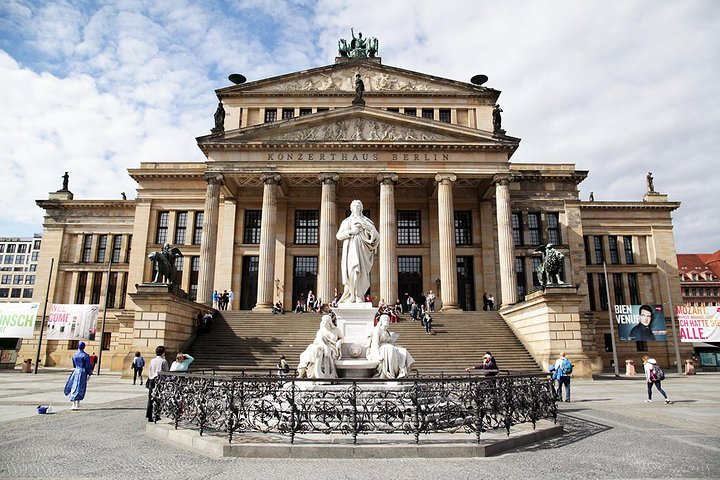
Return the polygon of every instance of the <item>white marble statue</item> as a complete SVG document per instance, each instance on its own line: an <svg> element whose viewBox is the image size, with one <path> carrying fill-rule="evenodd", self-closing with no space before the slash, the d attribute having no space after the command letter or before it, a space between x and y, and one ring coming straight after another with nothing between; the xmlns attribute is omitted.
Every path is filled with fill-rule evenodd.
<svg viewBox="0 0 720 480"><path fill-rule="evenodd" d="M341 224L336 236L338 240L343 241L341 268L344 291L338 303L358 303L364 301L364 296L370 285L370 273L373 263L374 255L379 244L379 233L370 219L363 215L363 203L359 200L353 200L350 206L351 214Z"/></svg>
<svg viewBox="0 0 720 480"><path fill-rule="evenodd" d="M388 331L389 319L389 315L381 315L377 325L374 327L369 346L367 356L368 360L379 362L377 367L379 378L391 379L400 378L407 376L415 361L411 354L404 348L395 344L399 334L393 333Z"/></svg>
<svg viewBox="0 0 720 480"><path fill-rule="evenodd" d="M335 362L340 356L340 348L343 336L341 331L337 327L333 325L332 319L330 315L323 315L321 319L320 326L313 341L300 356L298 367L298 376L310 378L337 378L337 371L335 366Z"/></svg>

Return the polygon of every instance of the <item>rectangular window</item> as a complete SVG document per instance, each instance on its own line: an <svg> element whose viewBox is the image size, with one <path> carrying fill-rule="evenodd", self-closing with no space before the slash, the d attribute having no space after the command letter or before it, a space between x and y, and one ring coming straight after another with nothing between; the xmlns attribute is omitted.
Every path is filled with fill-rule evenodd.
<svg viewBox="0 0 720 480"><path fill-rule="evenodd" d="M84 235L83 244L82 256L81 261L87 263L91 261L92 236L93 235Z"/></svg>
<svg viewBox="0 0 720 480"><path fill-rule="evenodd" d="M16 251L16 244L8 244L7 247L7 253L15 253Z"/></svg>
<svg viewBox="0 0 720 480"><path fill-rule="evenodd" d="M168 232L169 216L169 212L164 211L162 212L158 212L158 221L157 226L155 244L163 244L168 242Z"/></svg>
<svg viewBox="0 0 720 480"><path fill-rule="evenodd" d="M538 277L537 273L542 261L541 257L533 256L532 259L532 277L533 287L537 288L541 287L540 279Z"/></svg>
<svg viewBox="0 0 720 480"><path fill-rule="evenodd" d="M191 259L191 264L190 283L189 290L190 300L197 300L198 287L200 266L200 257L194 255Z"/></svg>
<svg viewBox="0 0 720 480"><path fill-rule="evenodd" d="M630 304L637 305L641 303L640 301L639 290L638 286L637 273L628 273L628 282L630 298Z"/></svg>
<svg viewBox="0 0 720 480"><path fill-rule="evenodd" d="M327 107L318 107L316 110L317 114L318 113L329 111L329 108Z"/></svg>
<svg viewBox="0 0 720 480"><path fill-rule="evenodd" d="M102 343L102 347L101 347L103 351L107 351L110 349L112 332L103 332Z"/></svg>
<svg viewBox="0 0 720 480"><path fill-rule="evenodd" d="M610 257L610 263L615 265L620 263L619 260L619 256L617 240L617 236L608 236L608 240Z"/></svg>
<svg viewBox="0 0 720 480"><path fill-rule="evenodd" d="M128 235L127 245L125 257L125 262L129 262L131 254L131 250L133 237L131 233L130 235Z"/></svg>
<svg viewBox="0 0 720 480"><path fill-rule="evenodd" d="M24 255L16 255L15 258L15 263L16 265L20 264L24 264L26 256Z"/></svg>
<svg viewBox="0 0 720 480"><path fill-rule="evenodd" d="M201 245L203 227L204 217L204 212L198 211L195 215L194 225L193 240L193 245Z"/></svg>
<svg viewBox="0 0 720 480"><path fill-rule="evenodd" d="M527 216L528 221L529 243L531 245L540 245L542 242L541 228L540 215L539 213L528 213Z"/></svg>
<svg viewBox="0 0 720 480"><path fill-rule="evenodd" d="M33 251L31 254L31 261L34 262L38 261L39 256L39 252L37 251Z"/></svg>
<svg viewBox="0 0 720 480"><path fill-rule="evenodd" d="M90 304L99 304L101 296L102 290L102 284L103 272L95 272L93 275L93 280L91 293Z"/></svg>
<svg viewBox="0 0 720 480"><path fill-rule="evenodd" d="M518 300L520 301L524 300L526 293L525 261L524 257L515 257L515 268L517 283L516 288Z"/></svg>
<svg viewBox="0 0 720 480"><path fill-rule="evenodd" d="M397 213L398 245L421 245L420 222L420 211L415 210L411 211L405 211L399 210Z"/></svg>
<svg viewBox="0 0 720 480"><path fill-rule="evenodd" d="M41 240L35 240L34 242L33 249L36 250L40 250L41 246Z"/></svg>
<svg viewBox="0 0 720 480"><path fill-rule="evenodd" d="M309 115L312 113L312 109L310 108L300 108L299 113L300 116L304 116Z"/></svg>
<svg viewBox="0 0 720 480"><path fill-rule="evenodd" d="M14 260L14 255L5 255L4 258L4 263L7 264L12 264Z"/></svg>
<svg viewBox="0 0 720 480"><path fill-rule="evenodd" d="M522 225L521 218L521 213L512 213L511 215L512 233L513 237L514 245L517 246L523 245Z"/></svg>
<svg viewBox="0 0 720 480"><path fill-rule="evenodd" d="M613 273L613 281L615 304L619 304L621 305L625 304L623 282L621 273Z"/></svg>
<svg viewBox="0 0 720 480"><path fill-rule="evenodd" d="M611 334L607 333L608 334L604 334L604 340L605 352L611 353L613 352L612 343L612 338Z"/></svg>
<svg viewBox="0 0 720 480"><path fill-rule="evenodd" d="M87 285L88 272L79 272L78 277L78 286L76 294L75 303L78 304L84 304Z"/></svg>
<svg viewBox="0 0 720 480"><path fill-rule="evenodd" d="M175 258L175 274L173 278L173 283L176 285L182 285L182 275L184 267L184 257L179 256Z"/></svg>
<svg viewBox="0 0 720 480"><path fill-rule="evenodd" d="M115 308L116 296L117 287L119 274L118 272L111 272L108 285L107 295L106 308Z"/></svg>
<svg viewBox="0 0 720 480"><path fill-rule="evenodd" d="M439 112L439 119L441 122L450 123L451 121L451 110L449 109L440 109Z"/></svg>
<svg viewBox="0 0 720 480"><path fill-rule="evenodd" d="M248 244L260 244L261 224L261 210L246 210L245 215L243 243Z"/></svg>
<svg viewBox="0 0 720 480"><path fill-rule="evenodd" d="M12 276L7 274L6 275L2 275L1 282L3 284L10 284Z"/></svg>
<svg viewBox="0 0 720 480"><path fill-rule="evenodd" d="M400 274L407 273L413 273L413 274L422 272L422 262L421 257L417 256L398 256L398 271Z"/></svg>
<svg viewBox="0 0 720 480"><path fill-rule="evenodd" d="M593 274L587 274L588 289L588 293L590 308L591 312L596 310L595 290L593 278Z"/></svg>
<svg viewBox="0 0 720 480"><path fill-rule="evenodd" d="M386 109L386 110L390 112L399 113L399 108L394 107L390 107Z"/></svg>
<svg viewBox="0 0 720 480"><path fill-rule="evenodd" d="M178 212L176 216L175 234L174 245L184 245L186 241L186 237L188 216L188 212L184 211L185 212Z"/></svg>
<svg viewBox="0 0 720 480"><path fill-rule="evenodd" d="M295 244L310 244L315 245L319 243L319 210L296 210L295 215Z"/></svg>
<svg viewBox="0 0 720 480"><path fill-rule="evenodd" d="M5 244L0 244L0 253L4 253L5 251Z"/></svg>
<svg viewBox="0 0 720 480"><path fill-rule="evenodd" d="M632 243L632 236L624 236L623 239L624 248L625 256L625 264L634 264L634 257Z"/></svg>
<svg viewBox="0 0 720 480"><path fill-rule="evenodd" d="M454 211L455 233L455 241L457 246L463 246L472 245L472 234L471 211Z"/></svg>
<svg viewBox="0 0 720 480"><path fill-rule="evenodd" d="M604 254L602 236L594 236L593 239L594 243L595 263L599 265L604 263Z"/></svg>
<svg viewBox="0 0 720 480"><path fill-rule="evenodd" d="M21 298L22 289L18 288L12 288L11 291L11 298Z"/></svg>
<svg viewBox="0 0 720 480"><path fill-rule="evenodd" d="M422 109L422 117L428 119L434 119L434 110L432 109L424 109L426 108Z"/></svg>
<svg viewBox="0 0 720 480"><path fill-rule="evenodd" d="M34 285L36 276L34 275L26 275L24 281L25 285Z"/></svg>
<svg viewBox="0 0 720 480"><path fill-rule="evenodd" d="M277 109L266 109L265 112L265 120L264 118L265 123L273 122L277 120Z"/></svg>
<svg viewBox="0 0 720 480"><path fill-rule="evenodd" d="M14 285L18 285L23 284L24 276L22 275L14 275L13 282Z"/></svg>
<svg viewBox="0 0 720 480"><path fill-rule="evenodd" d="M590 242L589 237L590 236L584 235L583 238L584 243L585 259L587 265L591 264Z"/></svg>
<svg viewBox="0 0 720 480"><path fill-rule="evenodd" d="M555 212L547 212L548 234L548 242L553 244L558 245L562 244L562 240L559 221L559 213Z"/></svg>
<svg viewBox="0 0 720 480"><path fill-rule="evenodd" d="M0 288L0 298L8 298L9 296L9 288Z"/></svg>
<svg viewBox="0 0 720 480"><path fill-rule="evenodd" d="M19 244L18 247L17 253L27 253L27 250L28 244Z"/></svg>
<svg viewBox="0 0 720 480"><path fill-rule="evenodd" d="M107 235L98 235L98 246L96 256L96 262L101 263L105 262L105 258L107 247Z"/></svg>
<svg viewBox="0 0 720 480"><path fill-rule="evenodd" d="M603 274L598 274L599 282L599 287L600 307L602 311L608 311L608 301L606 283L605 278Z"/></svg>
<svg viewBox="0 0 720 480"><path fill-rule="evenodd" d="M112 263L119 263L121 258L122 235L116 235L113 237L112 254Z"/></svg>
<svg viewBox="0 0 720 480"><path fill-rule="evenodd" d="M413 116L417 116L417 109L415 108L405 108L404 110L404 114L406 115Z"/></svg>
<svg viewBox="0 0 720 480"><path fill-rule="evenodd" d="M294 117L294 109L292 108L283 108L282 111L282 120L291 119Z"/></svg>
<svg viewBox="0 0 720 480"><path fill-rule="evenodd" d="M123 276L123 280L120 299L120 305L117 307L121 309L125 307L125 299L127 292L127 288L128 276L129 275L125 274Z"/></svg>

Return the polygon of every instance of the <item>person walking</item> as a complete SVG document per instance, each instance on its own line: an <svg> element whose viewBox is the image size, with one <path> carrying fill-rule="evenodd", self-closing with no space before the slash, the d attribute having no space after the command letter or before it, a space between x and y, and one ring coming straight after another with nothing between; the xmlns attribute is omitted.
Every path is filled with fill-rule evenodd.
<svg viewBox="0 0 720 480"><path fill-rule="evenodd" d="M557 382L556 394L558 401L562 401L562 389L565 388L565 402L570 402L570 384L573 365L567 358L564 351L560 352L560 356L550 368L550 372L552 373L552 380Z"/></svg>
<svg viewBox="0 0 720 480"><path fill-rule="evenodd" d="M435 304L436 296L431 289L428 293L427 298L427 306L429 311L434 313L435 311Z"/></svg>
<svg viewBox="0 0 720 480"><path fill-rule="evenodd" d="M82 340L78 346L78 351L72 356L73 369L66 382L64 389L64 393L69 399L72 404L71 409L77 411L80 407L80 402L84 399L86 392L88 379L93 372L89 356L84 350L86 345Z"/></svg>
<svg viewBox="0 0 720 480"><path fill-rule="evenodd" d="M213 308L218 309L219 309L219 295L217 290L214 290L212 297L213 301Z"/></svg>
<svg viewBox="0 0 720 480"><path fill-rule="evenodd" d="M489 305L488 298L488 294L485 292L484 291L483 298L483 310L486 311L488 310L488 303Z"/></svg>
<svg viewBox="0 0 720 480"><path fill-rule="evenodd" d="M429 311L425 311L423 315L422 320L421 322L423 327L424 327L427 334L431 334L433 333L432 326L432 320L433 322L432 316L431 316Z"/></svg>
<svg viewBox="0 0 720 480"><path fill-rule="evenodd" d="M90 363L94 374L94 369L98 361L98 355L97 357L96 352L93 351L89 358L90 362Z"/></svg>
<svg viewBox="0 0 720 480"><path fill-rule="evenodd" d="M672 403L665 391L662 388L661 381L665 378L665 374L657 363L655 359L646 355L642 357L647 385L647 396L646 403L652 403L652 387L654 385L664 398L667 405Z"/></svg>
<svg viewBox="0 0 720 480"><path fill-rule="evenodd" d="M278 370L278 376L281 377L285 377L290 371L290 367L286 359L285 355L281 355L280 359L277 364Z"/></svg>
<svg viewBox="0 0 720 480"><path fill-rule="evenodd" d="M142 373L145 363L144 359L141 354L140 351L136 351L133 360L131 367L133 371L133 384L135 386L137 377L139 377L140 385L143 385Z"/></svg>
<svg viewBox="0 0 720 480"><path fill-rule="evenodd" d="M165 356L166 349L162 345L155 348L156 357L150 361L149 373L146 383L146 387L148 390L148 398L146 412L146 417L148 422L153 422L159 420L159 416L155 416L153 410L153 400L152 395L156 380L157 377L161 371L169 371L169 366Z"/></svg>

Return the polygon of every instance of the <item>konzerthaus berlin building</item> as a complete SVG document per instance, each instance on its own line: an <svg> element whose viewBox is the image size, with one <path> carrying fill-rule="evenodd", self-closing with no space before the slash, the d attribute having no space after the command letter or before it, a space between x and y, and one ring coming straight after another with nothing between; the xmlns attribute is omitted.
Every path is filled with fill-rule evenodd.
<svg viewBox="0 0 720 480"><path fill-rule="evenodd" d="M280 299L288 311L310 289L326 302L342 289L338 266L341 252L335 234L353 199L360 199L382 237L371 275L370 296L390 302L434 290L444 311L480 310L484 293L494 294L496 306L540 363L563 348L586 356L594 371L610 368L608 304L668 303L667 268L674 304L681 302L671 212L680 206L652 189L639 201L580 201L577 187L589 174L571 163L541 164L511 162L521 139L506 134L492 112L501 92L491 88L389 66L376 57L338 58L334 64L269 78L235 84L215 91L220 101L213 132L196 140L208 160L194 163L146 162L128 171L139 187L133 200L79 200L63 189L36 203L46 211L35 299L43 302L51 262L54 258L49 300L55 303L104 303L105 286L109 286L106 333L103 342L117 369L130 350L152 351L158 339L133 326L135 285L153 280L153 267L147 256L167 242L180 248L184 257L177 262L179 285L197 303L211 304L213 290L233 290L232 309L267 311ZM565 254L562 277L571 286L560 294L562 307L546 307L534 272L540 259L533 250L548 242ZM632 342L617 344L620 361L649 352L665 365L674 360L672 342L643 345ZM51 342L43 348L45 364L68 365L72 342ZM610 284L606 287L602 262L607 262ZM364 91L355 92L358 77L364 83ZM573 318L560 318L564 308ZM28 353L35 342L25 341Z"/></svg>

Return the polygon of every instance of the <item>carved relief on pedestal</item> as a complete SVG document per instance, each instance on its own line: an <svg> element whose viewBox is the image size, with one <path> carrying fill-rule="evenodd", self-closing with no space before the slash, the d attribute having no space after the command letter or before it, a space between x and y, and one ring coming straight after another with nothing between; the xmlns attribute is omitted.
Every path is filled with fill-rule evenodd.
<svg viewBox="0 0 720 480"><path fill-rule="evenodd" d="M349 68L329 73L318 72L314 77L276 83L260 89L267 91L322 91L355 92L355 75L359 73L365 82L366 92L389 92L393 91L416 92L461 92L461 89L420 79L416 77L361 67L362 68Z"/></svg>
<svg viewBox="0 0 720 480"><path fill-rule="evenodd" d="M449 136L426 132L417 129L383 123L373 120L359 118L355 119L344 120L319 126L296 130L275 136L274 140L301 141L450 141L455 140Z"/></svg>

